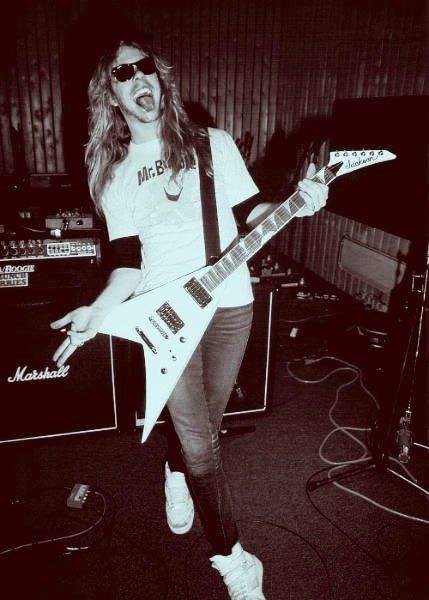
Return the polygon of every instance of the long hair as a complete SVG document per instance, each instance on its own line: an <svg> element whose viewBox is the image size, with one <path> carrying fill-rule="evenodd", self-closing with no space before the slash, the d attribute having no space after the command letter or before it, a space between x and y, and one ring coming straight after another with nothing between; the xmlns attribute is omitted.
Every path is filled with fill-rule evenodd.
<svg viewBox="0 0 429 600"><path fill-rule="evenodd" d="M89 105L89 139L85 149L85 158L88 174L89 191L98 213L102 213L101 203L103 191L111 178L115 167L126 157L131 136L128 126L119 108L111 103L114 96L111 81L111 66L121 46L125 46L137 48L154 59L161 88L160 119L160 131L162 150L162 157L171 170L174 179L182 169L190 169L196 165L195 154L203 139L207 137L207 131L190 120L186 112L174 81L173 68L148 48L133 41L121 41L101 58L90 81L88 89ZM213 175L212 164L208 152L202 149L199 154L203 169L211 176Z"/></svg>

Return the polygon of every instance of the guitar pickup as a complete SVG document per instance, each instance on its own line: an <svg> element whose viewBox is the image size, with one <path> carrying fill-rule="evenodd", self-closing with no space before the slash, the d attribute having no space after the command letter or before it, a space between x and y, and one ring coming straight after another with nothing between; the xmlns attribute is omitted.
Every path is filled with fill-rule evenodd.
<svg viewBox="0 0 429 600"><path fill-rule="evenodd" d="M192 278L184 285L184 289L188 292L201 308L203 308L209 304L212 300L212 297L210 295L196 278Z"/></svg>
<svg viewBox="0 0 429 600"><path fill-rule="evenodd" d="M171 331L175 335L179 330L183 328L184 324L182 320L169 303L165 302L156 312Z"/></svg>
<svg viewBox="0 0 429 600"><path fill-rule="evenodd" d="M139 327L134 328L138 334L145 343L154 354L157 354L157 350L153 343L150 340L145 334Z"/></svg>

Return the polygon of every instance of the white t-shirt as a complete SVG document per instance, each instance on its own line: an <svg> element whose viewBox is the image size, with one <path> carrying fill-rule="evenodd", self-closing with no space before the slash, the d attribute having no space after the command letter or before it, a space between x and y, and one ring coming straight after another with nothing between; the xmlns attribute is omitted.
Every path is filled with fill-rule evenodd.
<svg viewBox="0 0 429 600"><path fill-rule="evenodd" d="M142 245L142 282L136 293L152 289L190 273L204 266L206 262L200 193L199 170L194 168L181 172L175 184L170 177L171 173L161 159L161 145L159 140L138 144L130 143L128 155L116 169L112 180L105 190L102 201L110 240L138 235ZM227 248L237 235L237 228L232 207L255 195L258 191L231 136L223 130L209 128L212 155L221 251ZM247 264L242 264L226 280L220 306L239 306L247 304L253 300L253 296Z"/></svg>

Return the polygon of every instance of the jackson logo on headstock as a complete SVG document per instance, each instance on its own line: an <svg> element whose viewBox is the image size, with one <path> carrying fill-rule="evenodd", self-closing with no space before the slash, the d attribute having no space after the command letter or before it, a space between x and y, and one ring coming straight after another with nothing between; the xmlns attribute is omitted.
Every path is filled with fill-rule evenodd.
<svg viewBox="0 0 429 600"><path fill-rule="evenodd" d="M354 169L361 166L376 162L380 158L379 154L370 153L366 153L356 159L353 155L352 158L348 157L346 161L344 161L344 169Z"/></svg>
<svg viewBox="0 0 429 600"><path fill-rule="evenodd" d="M13 376L9 376L6 380L10 383L15 383L33 381L51 379L64 378L68 376L70 367L69 365L64 365L56 370L50 370L48 366L43 370L28 370L28 365L23 366L18 366Z"/></svg>

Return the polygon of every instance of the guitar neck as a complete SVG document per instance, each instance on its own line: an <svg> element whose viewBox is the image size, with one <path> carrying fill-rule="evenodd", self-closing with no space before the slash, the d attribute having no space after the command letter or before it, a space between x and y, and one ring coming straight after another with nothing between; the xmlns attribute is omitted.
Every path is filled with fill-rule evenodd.
<svg viewBox="0 0 429 600"><path fill-rule="evenodd" d="M255 228L243 238L208 270L200 280L208 291L212 291L217 287L230 275L239 267L253 256L275 235L305 206L305 202L299 192L295 192L281 204ZM331 167L325 166L316 173L311 180L321 183L329 184L336 178L335 171L336 164Z"/></svg>

